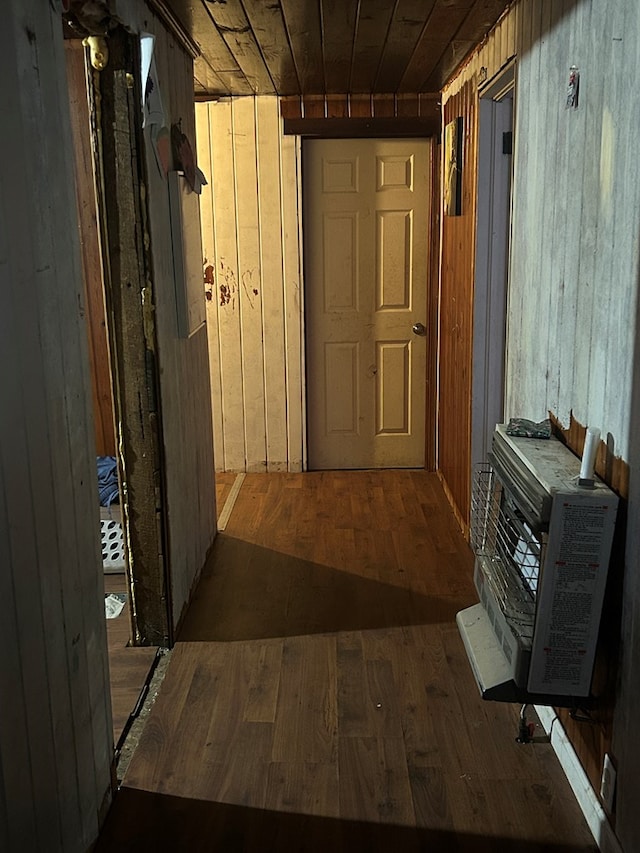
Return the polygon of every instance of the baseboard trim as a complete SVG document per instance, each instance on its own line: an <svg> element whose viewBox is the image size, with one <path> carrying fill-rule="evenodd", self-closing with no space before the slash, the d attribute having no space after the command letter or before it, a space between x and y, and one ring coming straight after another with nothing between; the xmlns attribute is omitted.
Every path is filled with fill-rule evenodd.
<svg viewBox="0 0 640 853"><path fill-rule="evenodd" d="M237 498L246 475L245 473L238 473L235 479L218 520L218 531L220 532L224 531L231 515Z"/></svg>
<svg viewBox="0 0 640 853"><path fill-rule="evenodd" d="M591 832L602 853L624 853L622 848L609 822L607 815L586 774L560 720L551 707L535 705L535 710L547 734L580 807Z"/></svg>

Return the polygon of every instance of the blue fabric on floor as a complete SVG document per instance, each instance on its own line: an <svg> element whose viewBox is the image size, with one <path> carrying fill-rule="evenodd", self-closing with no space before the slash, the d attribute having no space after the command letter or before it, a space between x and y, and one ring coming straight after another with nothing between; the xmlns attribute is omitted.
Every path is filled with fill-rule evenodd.
<svg viewBox="0 0 640 853"><path fill-rule="evenodd" d="M115 503L119 502L119 494L116 457L108 456L97 456L98 486L100 505L104 507L109 507L111 503Z"/></svg>

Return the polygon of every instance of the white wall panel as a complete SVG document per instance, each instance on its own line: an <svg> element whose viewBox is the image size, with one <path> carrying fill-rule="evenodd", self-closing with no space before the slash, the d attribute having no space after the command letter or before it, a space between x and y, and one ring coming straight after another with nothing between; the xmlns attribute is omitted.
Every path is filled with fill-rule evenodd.
<svg viewBox="0 0 640 853"><path fill-rule="evenodd" d="M155 306L165 467L169 559L174 626L180 620L217 530L208 348L206 331L203 327L187 339L178 337L171 230L167 182L160 172L151 145L146 145L149 205L149 226L153 267L152 289ZM154 53L167 125L180 122L183 131L195 148L195 120L193 104L193 63L160 22L149 14L144 22L145 30L154 34L156 39ZM205 300L203 284L201 299Z"/></svg>
<svg viewBox="0 0 640 853"><path fill-rule="evenodd" d="M211 188L203 197L203 244L208 263L213 265L213 284L207 306L217 469L230 471L301 470L303 445L299 219L298 206L298 154L294 139L282 136L278 98L269 97L229 99L196 105L199 163L209 163Z"/></svg>
<svg viewBox="0 0 640 853"><path fill-rule="evenodd" d="M5 3L0 42L0 101L4 115L12 115L12 135L0 138L0 363L0 566L0 598L2 602L0 676L0 847L5 851L85 851L97 837L99 817L110 798L112 746L94 438L89 407L91 391L76 214L68 103L60 17L51 5L28 0Z"/></svg>

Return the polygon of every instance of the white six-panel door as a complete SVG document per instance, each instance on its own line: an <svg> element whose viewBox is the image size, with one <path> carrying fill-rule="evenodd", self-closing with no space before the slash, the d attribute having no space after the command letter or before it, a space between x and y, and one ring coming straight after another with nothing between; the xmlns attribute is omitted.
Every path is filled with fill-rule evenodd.
<svg viewBox="0 0 640 853"><path fill-rule="evenodd" d="M428 266L429 170L430 143L425 140L358 140L314 140L305 142L303 168L307 386L308 457L310 469L397 467L420 467L424 464L426 336L435 332L414 333L413 325L426 323L426 291Z"/></svg>

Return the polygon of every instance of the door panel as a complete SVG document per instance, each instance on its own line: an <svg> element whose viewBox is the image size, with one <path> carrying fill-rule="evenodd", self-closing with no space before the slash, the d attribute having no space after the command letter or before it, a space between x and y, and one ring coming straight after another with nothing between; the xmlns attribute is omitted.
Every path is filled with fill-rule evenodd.
<svg viewBox="0 0 640 853"><path fill-rule="evenodd" d="M424 460L426 337L412 333L414 323L426 323L426 295L428 268L429 190L429 143L425 140L315 140L304 143L304 203L308 450L309 468L422 467Z"/></svg>

